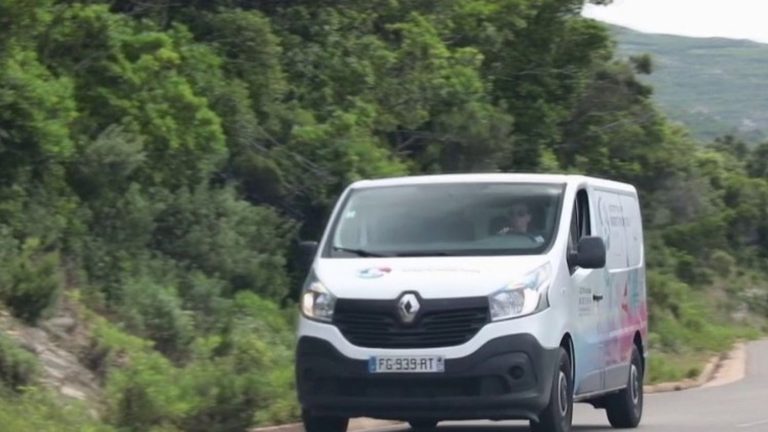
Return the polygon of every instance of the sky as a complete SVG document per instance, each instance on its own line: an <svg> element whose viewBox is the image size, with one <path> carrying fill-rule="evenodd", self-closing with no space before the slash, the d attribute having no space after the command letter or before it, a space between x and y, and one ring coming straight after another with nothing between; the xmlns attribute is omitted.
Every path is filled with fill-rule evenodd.
<svg viewBox="0 0 768 432"><path fill-rule="evenodd" d="M601 6L587 5L584 10L584 15L595 19L631 28L642 32L671 34L698 37L722 37L753 40L759 42L768 43L768 0L615 0L611 6Z"/></svg>

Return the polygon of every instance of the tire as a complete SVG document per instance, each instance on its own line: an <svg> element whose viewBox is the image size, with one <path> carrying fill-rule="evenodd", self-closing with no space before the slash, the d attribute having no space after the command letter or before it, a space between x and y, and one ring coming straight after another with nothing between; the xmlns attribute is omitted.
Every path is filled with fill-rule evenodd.
<svg viewBox="0 0 768 432"><path fill-rule="evenodd" d="M559 351L558 367L555 373L549 402L546 408L540 413L538 422L531 421L530 425L532 432L570 432L571 430L573 411L573 382L571 362L568 354L565 349L561 347Z"/></svg>
<svg viewBox="0 0 768 432"><path fill-rule="evenodd" d="M432 431L437 427L438 421L430 420L414 420L408 422L410 426L413 431L421 432L425 432Z"/></svg>
<svg viewBox="0 0 768 432"><path fill-rule="evenodd" d="M306 432L346 432L348 427L349 419L338 417L321 417L312 415L304 410L302 413L302 418L304 426Z"/></svg>
<svg viewBox="0 0 768 432"><path fill-rule="evenodd" d="M623 390L607 397L605 405L608 419L611 425L615 428L636 428L639 424L642 416L643 408L643 382L644 372L641 357L637 346L634 346L631 359L630 370L627 387Z"/></svg>

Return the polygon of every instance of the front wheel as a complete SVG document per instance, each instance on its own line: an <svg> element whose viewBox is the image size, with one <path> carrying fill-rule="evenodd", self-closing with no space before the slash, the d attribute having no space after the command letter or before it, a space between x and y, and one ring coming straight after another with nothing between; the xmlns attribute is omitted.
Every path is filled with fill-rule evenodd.
<svg viewBox="0 0 768 432"><path fill-rule="evenodd" d="M573 397L571 363L568 353L561 347L559 350L559 365L554 378L549 402L546 408L542 411L538 422L531 421L530 425L533 432L568 432L571 430L573 410Z"/></svg>
<svg viewBox="0 0 768 432"><path fill-rule="evenodd" d="M338 417L327 417L315 416L305 410L302 414L302 418L304 426L306 432L346 432L348 427L349 419Z"/></svg>
<svg viewBox="0 0 768 432"><path fill-rule="evenodd" d="M606 411L610 424L615 428L636 428L639 424L642 416L643 408L643 375L644 373L640 354L636 345L633 349L627 387L623 390L613 395L609 396L606 400Z"/></svg>

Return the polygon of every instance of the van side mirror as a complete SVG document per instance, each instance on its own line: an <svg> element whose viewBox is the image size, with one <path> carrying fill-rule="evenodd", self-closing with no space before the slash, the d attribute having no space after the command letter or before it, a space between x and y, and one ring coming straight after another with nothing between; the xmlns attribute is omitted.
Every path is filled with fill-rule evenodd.
<svg viewBox="0 0 768 432"><path fill-rule="evenodd" d="M605 244L602 238L595 236L589 236L581 239L578 244L576 253L572 253L569 257L569 265L576 266L587 269L596 269L603 268L606 264L606 257L607 253Z"/></svg>

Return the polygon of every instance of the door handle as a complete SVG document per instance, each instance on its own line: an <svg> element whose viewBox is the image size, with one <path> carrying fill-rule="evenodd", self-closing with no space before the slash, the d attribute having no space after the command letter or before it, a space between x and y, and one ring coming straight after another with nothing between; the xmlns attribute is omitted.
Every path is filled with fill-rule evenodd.
<svg viewBox="0 0 768 432"><path fill-rule="evenodd" d="M598 302L603 300L604 296L602 295L597 294L593 294L593 301L597 301Z"/></svg>

